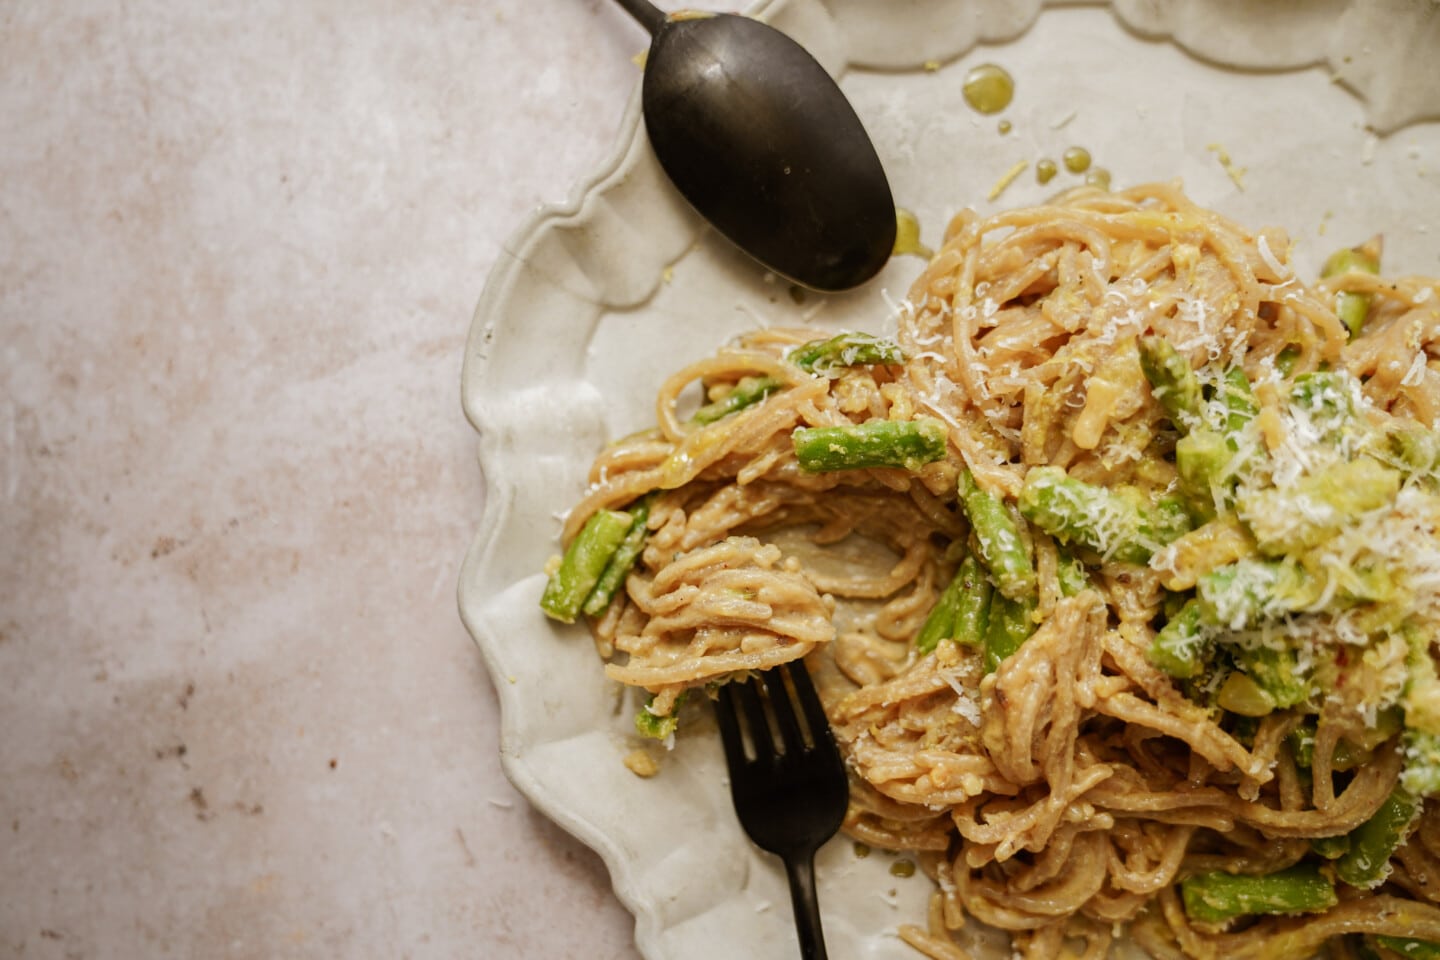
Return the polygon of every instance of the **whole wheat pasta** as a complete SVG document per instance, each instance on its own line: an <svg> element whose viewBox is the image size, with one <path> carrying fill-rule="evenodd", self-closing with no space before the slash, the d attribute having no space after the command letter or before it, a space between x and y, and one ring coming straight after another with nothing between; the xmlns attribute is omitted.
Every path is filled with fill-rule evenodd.
<svg viewBox="0 0 1440 960"><path fill-rule="evenodd" d="M589 490L565 523L568 544L598 515L636 509L644 548L590 621L608 676L650 692L642 721L675 717L685 694L802 657L815 675L853 780L846 832L864 843L917 852L938 887L927 918L899 927L899 937L932 960L982 957L971 934L982 925L1008 931L1018 957L1104 956L1119 937L1159 958L1306 958L1322 948L1400 955L1402 937L1440 943L1440 800L1440 685L1435 666L1440 624L1440 439L1440 280L1340 270L1308 286L1296 276L1282 231L1252 231L1190 201L1175 183L1111 192L1086 189L985 219L965 210L896 313L893 341L843 337L822 345L806 331L760 330L665 379L656 400L657 428L619 441L596 458ZM1205 885L1228 876L1278 884L1303 875L1318 901L1235 908ZM875 426L875 436L940 437L925 455L829 462ZM705 414L687 420L686 392L699 383ZM830 441L815 454L800 441L817 427Z"/></svg>

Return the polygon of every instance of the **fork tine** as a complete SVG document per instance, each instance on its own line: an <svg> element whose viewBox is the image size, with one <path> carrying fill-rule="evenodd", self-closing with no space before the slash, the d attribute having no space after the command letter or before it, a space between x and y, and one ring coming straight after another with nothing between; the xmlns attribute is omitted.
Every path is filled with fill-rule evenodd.
<svg viewBox="0 0 1440 960"><path fill-rule="evenodd" d="M755 761L762 764L767 764L774 760L774 751L773 738L758 691L759 681L754 680L743 683L731 683L724 685L732 689L733 697L745 714L745 719L755 756Z"/></svg>
<svg viewBox="0 0 1440 960"><path fill-rule="evenodd" d="M796 660L786 664L794 689L815 747L823 748L829 743L832 749L836 749L830 731L829 722L813 683L802 661Z"/></svg>
<svg viewBox="0 0 1440 960"><path fill-rule="evenodd" d="M772 710L781 732L782 741L786 754L802 751L805 747L804 737L796 716L790 693L785 682L784 675L779 671L772 669L763 673Z"/></svg>
<svg viewBox="0 0 1440 960"><path fill-rule="evenodd" d="M728 767L733 770L746 762L744 744L736 713L737 709L731 688L735 685L727 682L717 689L714 711L719 729Z"/></svg>

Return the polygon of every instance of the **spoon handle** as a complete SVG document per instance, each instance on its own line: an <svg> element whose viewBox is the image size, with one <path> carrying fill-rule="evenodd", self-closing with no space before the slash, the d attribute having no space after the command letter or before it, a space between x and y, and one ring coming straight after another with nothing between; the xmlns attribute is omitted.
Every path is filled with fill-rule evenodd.
<svg viewBox="0 0 1440 960"><path fill-rule="evenodd" d="M667 20L667 15L647 0L617 0L617 2L653 36L657 33Z"/></svg>

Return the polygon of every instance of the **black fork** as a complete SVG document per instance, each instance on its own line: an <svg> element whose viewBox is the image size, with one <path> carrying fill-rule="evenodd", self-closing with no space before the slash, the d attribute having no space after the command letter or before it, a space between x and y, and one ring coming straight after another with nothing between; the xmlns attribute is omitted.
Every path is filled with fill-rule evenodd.
<svg viewBox="0 0 1440 960"><path fill-rule="evenodd" d="M839 830L847 807L848 785L844 765L818 696L803 663L794 661L765 672L746 683L732 682L720 686L715 711L725 750L735 810L745 831L758 846L781 857L786 865L802 959L827 960L814 879L814 853Z"/></svg>

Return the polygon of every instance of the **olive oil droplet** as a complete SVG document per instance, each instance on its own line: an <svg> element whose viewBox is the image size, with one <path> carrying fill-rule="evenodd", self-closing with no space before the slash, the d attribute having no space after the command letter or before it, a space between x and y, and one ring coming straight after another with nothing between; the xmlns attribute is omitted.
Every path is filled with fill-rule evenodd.
<svg viewBox="0 0 1440 960"><path fill-rule="evenodd" d="M1042 185L1047 183L1056 176L1058 169L1056 163L1052 160L1046 158L1038 161L1036 165L1036 181Z"/></svg>
<svg viewBox="0 0 1440 960"><path fill-rule="evenodd" d="M1111 174L1106 168L1096 167L1086 174L1085 181L1087 185L1095 186L1108 191L1111 185Z"/></svg>
<svg viewBox="0 0 1440 960"><path fill-rule="evenodd" d="M1082 147L1071 147L1063 153L1063 163L1069 172L1078 174L1086 171L1091 166L1091 156L1088 150Z"/></svg>
<svg viewBox="0 0 1440 960"><path fill-rule="evenodd" d="M897 877L909 877L914 875L916 867L913 861L904 859L893 862L889 869L890 874Z"/></svg>
<svg viewBox="0 0 1440 960"><path fill-rule="evenodd" d="M934 251L921 242L919 221L914 213L904 208L896 208L897 229L892 255L915 255L928 260L934 255Z"/></svg>
<svg viewBox="0 0 1440 960"><path fill-rule="evenodd" d="M864 843L858 841L854 843L854 855L858 858L867 858L871 852L870 846Z"/></svg>
<svg viewBox="0 0 1440 960"><path fill-rule="evenodd" d="M1002 135L1007 135L1012 131L1013 127L1009 120L1001 120L998 125L998 132Z"/></svg>
<svg viewBox="0 0 1440 960"><path fill-rule="evenodd" d="M983 64L973 68L967 73L962 90L966 102L974 109L985 114L993 114L1004 110L1011 102L1014 92L1014 81L1007 71L995 64Z"/></svg>

